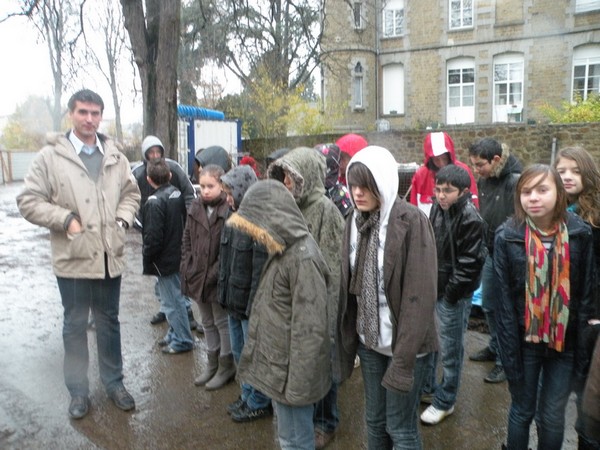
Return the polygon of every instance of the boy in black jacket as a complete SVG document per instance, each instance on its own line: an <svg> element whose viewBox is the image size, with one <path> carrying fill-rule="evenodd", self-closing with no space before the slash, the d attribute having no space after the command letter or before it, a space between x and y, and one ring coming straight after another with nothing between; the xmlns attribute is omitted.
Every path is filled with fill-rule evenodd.
<svg viewBox="0 0 600 450"><path fill-rule="evenodd" d="M436 176L436 182L434 191L436 200L432 208L430 217L436 240L438 263L438 299L436 307L439 329L440 352L439 356L443 369L443 375L440 385L435 382L435 362L431 370L432 404L421 414L421 421L426 424L435 425L454 412L454 408L460 382L464 351L464 337L470 312L472 295L480 283L482 269L487 253L485 242L485 224L471 200L469 189L471 182L468 172L457 165L448 165L439 170Z"/></svg>
<svg viewBox="0 0 600 450"><path fill-rule="evenodd" d="M184 198L179 190L170 184L171 172L165 160L161 159L148 162L147 169L147 181L155 190L148 198L142 212L144 226L142 231L143 239L143 273L147 275L154 275L158 277L158 289L167 320L169 324L169 329L165 337L159 341L163 353L174 354L192 350L194 341L190 329L185 297L181 294L179 269L181 257L181 246L186 214L186 207Z"/></svg>

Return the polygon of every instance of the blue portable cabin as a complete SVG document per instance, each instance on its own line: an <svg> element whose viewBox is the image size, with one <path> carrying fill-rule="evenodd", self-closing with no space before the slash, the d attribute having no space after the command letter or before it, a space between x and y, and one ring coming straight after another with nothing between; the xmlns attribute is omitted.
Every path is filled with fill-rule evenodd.
<svg viewBox="0 0 600 450"><path fill-rule="evenodd" d="M187 171L190 176L193 170L196 150L214 145L219 145L228 150L235 165L242 145L241 136L241 128L242 124L240 120L227 120L223 112L204 108L186 105L178 105L179 143L179 162Z"/></svg>

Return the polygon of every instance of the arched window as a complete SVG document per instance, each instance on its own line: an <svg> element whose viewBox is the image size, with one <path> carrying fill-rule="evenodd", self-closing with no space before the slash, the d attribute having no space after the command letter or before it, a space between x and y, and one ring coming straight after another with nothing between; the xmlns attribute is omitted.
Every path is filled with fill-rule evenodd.
<svg viewBox="0 0 600 450"><path fill-rule="evenodd" d="M357 62L354 68L353 73L353 105L354 109L361 109L364 107L363 100L363 70L361 62Z"/></svg>

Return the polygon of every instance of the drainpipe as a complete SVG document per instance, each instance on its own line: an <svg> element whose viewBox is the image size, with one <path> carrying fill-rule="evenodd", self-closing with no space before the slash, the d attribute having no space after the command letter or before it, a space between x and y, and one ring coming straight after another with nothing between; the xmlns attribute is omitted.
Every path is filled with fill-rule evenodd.
<svg viewBox="0 0 600 450"><path fill-rule="evenodd" d="M557 142L557 138L553 136L552 140L551 159L550 164L553 165L554 165L555 158L556 156Z"/></svg>
<svg viewBox="0 0 600 450"><path fill-rule="evenodd" d="M380 96L379 67L380 45L380 32L379 28L380 16L382 13L382 11L378 11L378 5L382 4L379 2L375 2L375 68L375 92L376 94L375 98L376 118L376 124L380 119L380 112L379 108L380 100L379 96Z"/></svg>

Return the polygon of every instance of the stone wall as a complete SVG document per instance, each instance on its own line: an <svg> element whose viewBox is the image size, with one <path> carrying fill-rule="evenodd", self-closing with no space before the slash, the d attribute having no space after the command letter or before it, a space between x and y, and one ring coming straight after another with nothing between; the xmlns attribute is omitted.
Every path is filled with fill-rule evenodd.
<svg viewBox="0 0 600 450"><path fill-rule="evenodd" d="M596 161L600 166L600 123L580 124L503 124L441 128L433 131L447 131L454 140L457 155L460 160L468 163L468 148L470 144L483 137L492 137L509 145L510 149L525 165L535 162L550 163L554 138L556 138L556 149L576 145L582 146L594 156ZM423 162L422 143L425 136L430 130L393 130L386 132L372 132L363 134L370 144L385 147L391 151L399 163ZM259 139L243 141L243 151L250 154L262 163L266 155L275 150L283 147L294 148L300 146L313 146L320 143L333 142L340 136L339 133L313 136L299 136L282 139Z"/></svg>

